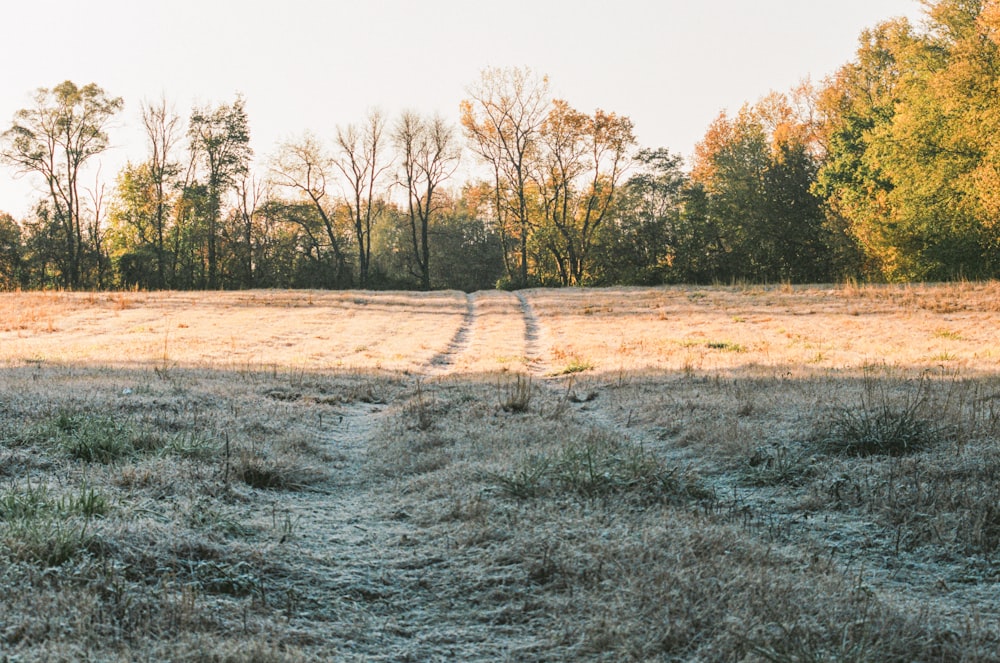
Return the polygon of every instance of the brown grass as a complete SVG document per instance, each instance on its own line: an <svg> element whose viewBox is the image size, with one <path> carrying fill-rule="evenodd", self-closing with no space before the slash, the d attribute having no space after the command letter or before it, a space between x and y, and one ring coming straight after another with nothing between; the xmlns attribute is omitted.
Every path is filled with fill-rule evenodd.
<svg viewBox="0 0 1000 663"><path fill-rule="evenodd" d="M0 294L0 634L0 656L20 661L85 660L305 661L318 660L588 660L830 661L997 660L1000 646L1000 508L999 287L997 283L916 287L732 288L529 291L526 309L511 293L477 293L469 304L461 293Z"/></svg>

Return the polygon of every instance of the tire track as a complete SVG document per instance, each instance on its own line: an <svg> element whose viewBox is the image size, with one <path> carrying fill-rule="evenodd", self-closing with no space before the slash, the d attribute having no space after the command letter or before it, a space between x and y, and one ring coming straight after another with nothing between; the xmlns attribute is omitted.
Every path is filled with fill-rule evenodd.
<svg viewBox="0 0 1000 663"><path fill-rule="evenodd" d="M528 372L537 377L544 376L546 367L542 348L541 331L539 320L523 291L516 291L515 294L519 302L521 315L524 323L524 348L526 365Z"/></svg>
<svg viewBox="0 0 1000 663"><path fill-rule="evenodd" d="M473 331L478 315L476 293L466 293L466 311L460 326L445 349L433 357L427 365L424 372L429 376L437 376L449 372L454 366L458 357L469 350L472 342Z"/></svg>

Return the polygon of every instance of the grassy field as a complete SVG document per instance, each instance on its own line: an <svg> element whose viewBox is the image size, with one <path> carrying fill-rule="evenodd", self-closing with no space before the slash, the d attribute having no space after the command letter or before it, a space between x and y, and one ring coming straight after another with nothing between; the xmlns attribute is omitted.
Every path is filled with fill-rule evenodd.
<svg viewBox="0 0 1000 663"><path fill-rule="evenodd" d="M289 292L191 293L0 293L0 661L652 660L675 661L1000 661L1000 283L950 285L619 289L460 293Z"/></svg>

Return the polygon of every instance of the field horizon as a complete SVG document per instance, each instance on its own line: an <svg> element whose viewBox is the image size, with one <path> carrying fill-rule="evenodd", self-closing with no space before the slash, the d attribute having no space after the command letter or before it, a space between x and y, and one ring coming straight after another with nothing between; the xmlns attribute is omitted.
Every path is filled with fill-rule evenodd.
<svg viewBox="0 0 1000 663"><path fill-rule="evenodd" d="M260 661L366 660L614 660L821 661L999 660L1000 446L1000 283L965 283L903 286L726 286L458 292L288 291L70 293L0 292L0 659Z"/></svg>

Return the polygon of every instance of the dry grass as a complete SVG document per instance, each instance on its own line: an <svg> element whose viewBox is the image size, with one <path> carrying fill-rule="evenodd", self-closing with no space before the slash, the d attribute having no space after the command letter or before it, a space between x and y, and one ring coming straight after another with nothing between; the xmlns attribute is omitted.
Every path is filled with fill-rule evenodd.
<svg viewBox="0 0 1000 663"><path fill-rule="evenodd" d="M422 366L444 348L461 323L466 297L456 292L424 293L308 292L255 291L226 293L126 293L104 294L72 293L0 293L0 365L46 362L123 367L155 367L165 370L181 367L216 367L235 370L297 369L303 371L383 370L405 372Z"/></svg>
<svg viewBox="0 0 1000 663"><path fill-rule="evenodd" d="M911 287L627 289L505 293L432 293L0 294L0 616L0 657L18 661L88 660L296 661L335 660L993 661L1000 659L1000 507L1000 376L997 372L1000 287L993 283Z"/></svg>

